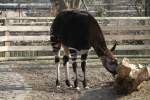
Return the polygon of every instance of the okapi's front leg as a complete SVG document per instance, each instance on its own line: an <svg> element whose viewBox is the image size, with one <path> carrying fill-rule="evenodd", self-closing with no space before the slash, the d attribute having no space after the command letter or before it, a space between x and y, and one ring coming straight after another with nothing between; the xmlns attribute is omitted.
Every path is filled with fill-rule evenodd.
<svg viewBox="0 0 150 100"><path fill-rule="evenodd" d="M78 68L77 64L76 59L77 61L77 51L73 49L70 49L70 51L72 62L73 70L75 74L75 77L74 86L77 90L81 89L78 87L78 75L77 66Z"/></svg>
<svg viewBox="0 0 150 100"><path fill-rule="evenodd" d="M66 47L64 47L64 51L63 64L65 68L66 81L65 81L67 86L69 87L73 87L72 86L70 82L69 66L69 49Z"/></svg>
<svg viewBox="0 0 150 100"><path fill-rule="evenodd" d="M84 77L83 83L83 87L87 89L89 88L87 85L86 72L86 61L88 54L87 52L86 54L82 54L81 57L81 66Z"/></svg>

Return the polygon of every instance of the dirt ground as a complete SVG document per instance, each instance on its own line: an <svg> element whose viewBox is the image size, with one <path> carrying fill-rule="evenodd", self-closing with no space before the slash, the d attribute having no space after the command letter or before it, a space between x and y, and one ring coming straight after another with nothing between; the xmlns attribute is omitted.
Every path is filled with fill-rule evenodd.
<svg viewBox="0 0 150 100"><path fill-rule="evenodd" d="M81 82L83 78L80 67L78 67L80 83L79 82L81 90L79 91L73 90L75 89L68 88L65 84L64 68L62 66L61 69L61 86L59 89L55 87L55 83L56 75L55 68L54 64L44 64L37 62L11 62L6 62L8 63L3 63L3 65L7 65L9 66L7 70L13 73L17 73L23 77L25 83L28 84L28 88L30 88L28 92L29 93L24 94L24 99L19 99L22 100L149 100L150 96L150 81L144 82L140 90L136 91L131 94L127 95L123 95L117 94L114 88L113 87L113 82L114 80L112 76L101 66L99 64L95 65L89 65L88 63L87 72L87 76L88 82L90 89L87 90L83 88ZM73 76L72 68L70 68L72 74L71 75L71 81L73 82L74 79ZM0 95L1 97L1 93L0 91ZM0 98L0 100L4 100L2 99ZM12 68L9 70L8 69ZM14 89L16 88L11 88ZM27 90L22 90L25 91ZM8 100L10 99L5 99Z"/></svg>

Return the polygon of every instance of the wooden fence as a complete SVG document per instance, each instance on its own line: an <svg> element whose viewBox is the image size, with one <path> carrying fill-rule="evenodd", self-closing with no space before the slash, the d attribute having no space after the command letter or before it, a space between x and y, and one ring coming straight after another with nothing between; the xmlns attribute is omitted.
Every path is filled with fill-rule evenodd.
<svg viewBox="0 0 150 100"><path fill-rule="evenodd" d="M22 17L20 18L0 18L0 22L2 22L0 28L0 60L20 60L41 59L51 59L55 58L52 55L51 48L49 40L50 38L49 34L51 22L52 24L53 17L49 18L50 17ZM119 58L126 57L135 59L135 61L139 61L142 63L150 63L150 17L105 17L99 18L101 17L97 18L96 18L101 27L103 31L109 48L111 47L115 40L117 40L119 44L116 49L116 56ZM90 60L92 61L96 61L98 57L96 55L92 48L90 54L89 58L94 59L96 60Z"/></svg>

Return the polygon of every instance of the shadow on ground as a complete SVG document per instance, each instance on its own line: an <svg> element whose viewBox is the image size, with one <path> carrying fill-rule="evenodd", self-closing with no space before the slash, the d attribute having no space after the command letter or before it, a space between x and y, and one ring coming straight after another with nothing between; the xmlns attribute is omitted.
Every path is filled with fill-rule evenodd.
<svg viewBox="0 0 150 100"><path fill-rule="evenodd" d="M112 87L107 87L99 89L90 90L85 92L82 96L80 96L78 100L117 100L117 99L122 97L124 95L117 95L117 94L113 87L111 86Z"/></svg>

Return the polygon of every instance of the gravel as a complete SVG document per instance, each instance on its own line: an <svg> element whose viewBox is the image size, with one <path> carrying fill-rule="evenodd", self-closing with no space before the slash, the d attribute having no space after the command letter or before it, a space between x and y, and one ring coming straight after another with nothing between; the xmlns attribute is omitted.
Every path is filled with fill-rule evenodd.
<svg viewBox="0 0 150 100"><path fill-rule="evenodd" d="M80 67L78 67L79 75L79 85L81 89L80 91L76 91L76 90L72 88L68 88L65 84L65 78L64 69L65 68L61 67L61 86L59 89L55 87L56 75L55 68L54 64L41 64L38 62L2 62L0 66L0 100L141 100L141 99L145 100L149 100L150 96L150 81L144 82L142 85L141 89L132 93L127 95L123 95L117 94L114 88L113 87L113 82L114 80L112 76L101 66L99 64L95 65L88 65L87 68L87 74L88 84L90 88L89 90L84 89L82 85L83 75ZM72 68L70 68L71 78L71 83L74 80Z"/></svg>

